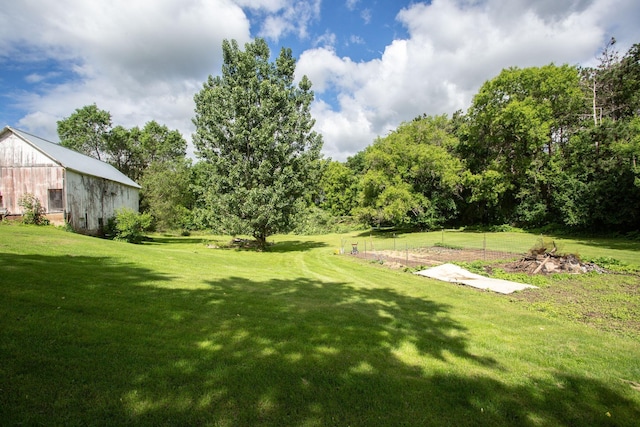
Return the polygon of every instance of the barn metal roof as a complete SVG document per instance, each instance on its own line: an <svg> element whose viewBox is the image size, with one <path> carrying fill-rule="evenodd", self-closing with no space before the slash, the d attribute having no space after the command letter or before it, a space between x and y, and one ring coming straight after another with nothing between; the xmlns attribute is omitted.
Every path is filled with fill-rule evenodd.
<svg viewBox="0 0 640 427"><path fill-rule="evenodd" d="M102 178L136 188L142 187L119 171L114 167L106 163L62 146L56 143L51 142L31 134L6 126L3 132L9 130L41 152L67 169L75 171L85 175L90 175L95 177Z"/></svg>

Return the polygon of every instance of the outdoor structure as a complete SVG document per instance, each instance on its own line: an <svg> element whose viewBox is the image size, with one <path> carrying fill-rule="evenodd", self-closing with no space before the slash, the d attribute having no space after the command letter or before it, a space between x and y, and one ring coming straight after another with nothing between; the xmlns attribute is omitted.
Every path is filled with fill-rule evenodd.
<svg viewBox="0 0 640 427"><path fill-rule="evenodd" d="M128 208L137 212L139 207L139 185L110 165L106 163L30 134L7 126L0 133L0 215L11 218L21 216L23 212L18 202L21 196L29 193L34 195L40 202L50 222L57 225L69 224L76 231L96 235L109 218L115 216L115 211L121 208Z"/></svg>

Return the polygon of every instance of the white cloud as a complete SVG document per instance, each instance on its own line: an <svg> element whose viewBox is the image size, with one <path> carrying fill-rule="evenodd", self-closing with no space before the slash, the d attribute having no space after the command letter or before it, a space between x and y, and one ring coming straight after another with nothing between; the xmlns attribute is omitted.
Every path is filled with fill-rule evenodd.
<svg viewBox="0 0 640 427"><path fill-rule="evenodd" d="M115 0L108 2L91 2L83 0L34 0L6 2L0 10L0 65L54 62L53 72L46 67L35 67L21 80L37 86L37 91L4 94L9 104L26 113L17 125L44 137L56 140L56 121L71 114L77 108L93 103L111 112L115 123L130 127L154 119L180 131L188 138L192 132L193 98L208 75L220 71L222 39L236 39L241 46L251 38L250 23L243 9L254 18L254 33L278 41L289 34L313 47L300 54L296 75L309 75L318 99L312 106L318 129L324 136L326 154L342 161L405 121L424 113L439 114L467 108L480 85L510 65L523 67L556 63L582 64L592 62L611 35L618 39L617 49L623 53L640 38L640 28L636 22L640 12L640 3L635 0L434 0L430 2L413 2L397 14L396 21L408 31L405 39L390 40L378 58L361 62L336 55L336 28L326 25L315 34L309 29L321 18L321 0ZM346 6L358 10L363 3L356 0L346 0ZM361 38L351 38L350 44L371 41L364 32Z"/></svg>
<svg viewBox="0 0 640 427"><path fill-rule="evenodd" d="M314 46L332 47L335 45L336 41L336 34L327 30L324 34L317 38L316 39L313 43Z"/></svg>
<svg viewBox="0 0 640 427"><path fill-rule="evenodd" d="M611 31L622 30L627 41L624 52L640 36L640 31L630 17L640 16L640 4L631 0L616 0L614 5L609 0L573 1L561 2L548 0L543 2L486 0L433 0L432 4L416 3L398 12L397 19L408 31L408 39L391 41L380 58L358 64L347 58L339 58L333 50L324 48L307 50L301 55L298 66L301 73L309 76L320 100L331 92L337 92L338 105L332 107L320 101L314 110L318 124L324 135L327 153L341 160L370 144L377 135L384 135L399 124L424 113L433 114L452 113L458 109L466 109L482 83L494 77L504 68L512 66L526 67L557 63L581 64L590 61L608 38Z"/></svg>
<svg viewBox="0 0 640 427"><path fill-rule="evenodd" d="M243 43L250 40L249 22L241 8L229 0L168 0L147 2L124 0L105 2L89 2L82 0L60 0L54 3L43 1L9 2L0 12L0 61L20 61L24 64L45 60L57 62L68 75L64 83L54 86L41 86L37 94L19 94L12 102L29 113L19 121L19 125L50 139L56 139L56 121L71 114L77 108L93 103L111 112L115 123L132 127L154 119L179 130L188 138L192 132L193 96L209 74L215 74L220 69L222 40L234 38ZM32 84L47 76L32 73L28 78Z"/></svg>
<svg viewBox="0 0 640 427"><path fill-rule="evenodd" d="M355 35L351 35L349 38L349 43L354 44L361 44L359 45L365 44L365 42L363 38L359 36Z"/></svg>
<svg viewBox="0 0 640 427"><path fill-rule="evenodd" d="M47 80L58 77L62 74L59 72L48 72L43 74L39 73L32 73L28 75L25 77L25 81L32 84L45 82Z"/></svg>
<svg viewBox="0 0 640 427"><path fill-rule="evenodd" d="M368 145L375 139L376 134L371 128L371 122L361 105L357 105L354 99L342 96L340 100L341 111L333 111L326 103L320 101L313 104L311 113L317 119L315 130L322 134L324 138L324 145L323 150L326 156L335 159L344 159Z"/></svg>
<svg viewBox="0 0 640 427"><path fill-rule="evenodd" d="M347 0L346 3L347 10L348 9L352 11L355 10L356 7L360 0Z"/></svg>
<svg viewBox="0 0 640 427"><path fill-rule="evenodd" d="M294 34L303 40L309 36L308 31L309 25L320 17L321 0L291 0L270 2L267 0L236 0L238 4L248 7L264 15L262 25L259 31L259 36L273 41L277 41L282 38L290 34Z"/></svg>
<svg viewBox="0 0 640 427"><path fill-rule="evenodd" d="M369 8L362 10L360 15L363 20L366 23L364 24L369 24L371 21L372 17L372 13L371 9L367 9Z"/></svg>

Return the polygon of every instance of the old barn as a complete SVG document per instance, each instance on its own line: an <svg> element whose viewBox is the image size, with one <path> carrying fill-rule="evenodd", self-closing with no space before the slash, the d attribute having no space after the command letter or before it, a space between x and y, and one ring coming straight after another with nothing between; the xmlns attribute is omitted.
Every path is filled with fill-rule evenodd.
<svg viewBox="0 0 640 427"><path fill-rule="evenodd" d="M107 220L115 215L115 211L123 207L138 211L139 205L139 185L110 165L100 161L25 132L7 126L0 133L0 212L3 216L16 217L23 213L18 201L23 194L31 193L38 199L45 210L47 218L55 225L69 224L77 231L92 234L98 233Z"/></svg>

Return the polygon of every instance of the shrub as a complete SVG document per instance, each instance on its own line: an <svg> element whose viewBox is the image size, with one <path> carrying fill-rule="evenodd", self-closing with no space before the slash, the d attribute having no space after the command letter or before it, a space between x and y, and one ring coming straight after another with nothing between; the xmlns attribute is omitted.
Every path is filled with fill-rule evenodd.
<svg viewBox="0 0 640 427"><path fill-rule="evenodd" d="M123 208L116 211L115 222L115 230L114 239L117 240L126 241L130 243L140 243L143 239L145 231L149 229L152 223L152 217L149 213L141 214L130 209Z"/></svg>
<svg viewBox="0 0 640 427"><path fill-rule="evenodd" d="M44 225L49 225L49 220L44 216L45 210L42 206L38 198L34 195L30 193L26 193L20 197L17 204L23 209L23 221L25 224Z"/></svg>

